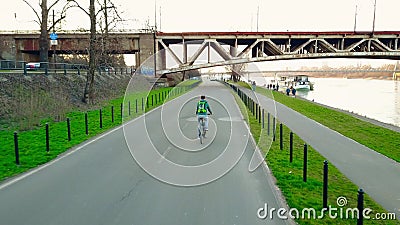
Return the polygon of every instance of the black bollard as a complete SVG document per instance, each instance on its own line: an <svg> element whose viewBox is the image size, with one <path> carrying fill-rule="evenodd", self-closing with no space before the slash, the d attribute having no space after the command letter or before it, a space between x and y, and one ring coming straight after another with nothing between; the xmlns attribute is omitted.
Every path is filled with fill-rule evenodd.
<svg viewBox="0 0 400 225"><path fill-rule="evenodd" d="M152 100L151 103L152 101L152 107L154 104L154 95L151 96Z"/></svg>
<svg viewBox="0 0 400 225"><path fill-rule="evenodd" d="M270 113L268 113L267 124L268 128L267 126L267 133L269 137L270 134Z"/></svg>
<svg viewBox="0 0 400 225"><path fill-rule="evenodd" d="M323 172L323 208L327 209L328 207L328 161L326 160L324 161Z"/></svg>
<svg viewBox="0 0 400 225"><path fill-rule="evenodd" d="M276 119L277 118L273 117L273 122L272 127L273 129L272 133L273 131L273 141L277 140L276 139Z"/></svg>
<svg viewBox="0 0 400 225"><path fill-rule="evenodd" d="M129 100L128 105L128 114L130 117L131 113L131 103Z"/></svg>
<svg viewBox="0 0 400 225"><path fill-rule="evenodd" d="M359 189L358 192L358 205L357 203L358 212L357 225L363 225L363 218L364 202L364 193L363 189Z"/></svg>
<svg viewBox="0 0 400 225"><path fill-rule="evenodd" d="M50 148L49 143L49 126L47 122L45 125L46 130L45 128L46 132L46 152L49 152Z"/></svg>
<svg viewBox="0 0 400 225"><path fill-rule="evenodd" d="M15 130L14 135L14 142L15 152L15 156L16 164L19 165L20 165L19 154L18 138L18 134Z"/></svg>
<svg viewBox="0 0 400 225"><path fill-rule="evenodd" d="M88 115L86 111L85 116L85 130L87 136L89 131L88 128Z"/></svg>
<svg viewBox="0 0 400 225"><path fill-rule="evenodd" d="M138 113L138 101L136 98L135 103L135 113Z"/></svg>
<svg viewBox="0 0 400 225"><path fill-rule="evenodd" d="M283 125L284 124L280 123L280 150L283 150Z"/></svg>
<svg viewBox="0 0 400 225"><path fill-rule="evenodd" d="M112 123L114 123L114 106L111 106L111 115Z"/></svg>
<svg viewBox="0 0 400 225"><path fill-rule="evenodd" d="M257 121L258 119L258 105L259 104L255 103L255 115Z"/></svg>
<svg viewBox="0 0 400 225"><path fill-rule="evenodd" d="M304 149L303 164L303 181L306 182L307 182L307 147L308 149L307 144L304 144Z"/></svg>
<svg viewBox="0 0 400 225"><path fill-rule="evenodd" d="M293 132L290 132L290 163L294 162L293 161Z"/></svg>
<svg viewBox="0 0 400 225"><path fill-rule="evenodd" d="M261 108L259 104L258 109L258 118L259 122L258 120L259 124L261 124Z"/></svg>
<svg viewBox="0 0 400 225"><path fill-rule="evenodd" d="M265 127L265 113L263 108L262 110L262 129L266 128Z"/></svg>
<svg viewBox="0 0 400 225"><path fill-rule="evenodd" d="M141 102L141 106L143 106L141 108L143 112L144 110L144 100L142 96Z"/></svg>
<svg viewBox="0 0 400 225"><path fill-rule="evenodd" d="M102 112L102 109L100 109L99 112L99 121L100 125L99 125L101 129L103 126Z"/></svg>
<svg viewBox="0 0 400 225"><path fill-rule="evenodd" d="M123 103L120 103L120 115L122 119L123 116Z"/></svg>
<svg viewBox="0 0 400 225"><path fill-rule="evenodd" d="M68 137L68 141L71 141L71 131L70 118L67 118L67 129Z"/></svg>

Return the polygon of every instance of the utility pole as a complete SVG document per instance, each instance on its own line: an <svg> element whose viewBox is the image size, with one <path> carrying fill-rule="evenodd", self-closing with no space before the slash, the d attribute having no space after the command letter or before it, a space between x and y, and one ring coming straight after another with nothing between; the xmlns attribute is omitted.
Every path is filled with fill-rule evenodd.
<svg viewBox="0 0 400 225"><path fill-rule="evenodd" d="M56 45L53 45L53 58L55 59L53 59L55 71L56 71ZM53 8L53 33L55 33L55 12Z"/></svg>
<svg viewBox="0 0 400 225"><path fill-rule="evenodd" d="M156 41L157 23L157 0L155 0L154 3L154 26L153 41L153 47L154 53L153 51L154 63L154 77L157 77L157 72L156 74L157 66L157 45Z"/></svg>
<svg viewBox="0 0 400 225"><path fill-rule="evenodd" d="M356 5L355 10L355 15L354 28L354 32L356 32L357 18L357 9L358 5Z"/></svg>
<svg viewBox="0 0 400 225"><path fill-rule="evenodd" d="M372 35L374 34L375 26L376 11L376 0L374 2L374 9L373 20Z"/></svg>
<svg viewBox="0 0 400 225"><path fill-rule="evenodd" d="M161 9L161 5L160 4L159 11L159 29L161 32L161 26L162 24L161 17L162 19L161 15L162 17L161 13L162 13Z"/></svg>
<svg viewBox="0 0 400 225"><path fill-rule="evenodd" d="M259 30L259 6L258 4L257 11L257 33Z"/></svg>

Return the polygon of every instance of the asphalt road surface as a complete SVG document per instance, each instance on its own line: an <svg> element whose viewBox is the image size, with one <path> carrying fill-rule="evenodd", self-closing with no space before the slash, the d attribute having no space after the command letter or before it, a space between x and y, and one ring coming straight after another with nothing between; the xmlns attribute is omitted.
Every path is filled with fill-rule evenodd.
<svg viewBox="0 0 400 225"><path fill-rule="evenodd" d="M191 224L207 225L226 224L284 224L291 221L278 219L275 214L273 219L260 220L257 215L258 209L268 204L269 209L281 207L281 202L265 165L260 166L254 172L249 172L249 164L255 148L247 127L229 89L217 82L205 82L194 90L174 100L127 124L93 140L81 146L42 168L8 181L0 185L0 225L7 225L94 224L119 224L123 225L140 224L184 225ZM207 94L213 113L210 119L210 130L204 144L200 145L196 132L195 106L200 94Z"/></svg>

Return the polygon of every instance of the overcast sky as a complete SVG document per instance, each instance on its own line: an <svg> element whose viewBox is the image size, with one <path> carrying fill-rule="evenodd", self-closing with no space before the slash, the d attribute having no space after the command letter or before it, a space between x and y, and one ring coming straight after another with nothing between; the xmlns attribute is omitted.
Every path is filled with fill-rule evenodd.
<svg viewBox="0 0 400 225"><path fill-rule="evenodd" d="M155 7L157 11L157 22L160 29L160 10L161 12L161 30L167 32L194 31L257 31L257 19L258 17L258 31L320 31L327 30L332 31L343 30L350 31L354 29L354 17L357 4L357 30L370 31L372 27L374 0L249 0L243 1L221 0L157 0L157 9L154 0L113 0L122 12L123 17L128 21L124 24L120 24L121 28L143 28L148 19L154 25ZM7 1L2 0L2 12L0 16L0 30L29 29L39 29L38 25L33 22L35 15L22 0ZM398 14L400 7L400 0L377 0L375 30L400 30L400 24ZM67 21L63 25L63 29L89 28L89 18L78 9L69 10ZM89 0L78 0L83 5L88 4ZM34 5L38 5L39 0L29 0ZM259 16L257 17L257 8L259 8Z"/></svg>

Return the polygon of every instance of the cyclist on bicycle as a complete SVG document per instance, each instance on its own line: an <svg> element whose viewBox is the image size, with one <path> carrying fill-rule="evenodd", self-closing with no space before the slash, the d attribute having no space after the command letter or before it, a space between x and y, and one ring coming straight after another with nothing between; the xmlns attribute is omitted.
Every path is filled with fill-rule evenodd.
<svg viewBox="0 0 400 225"><path fill-rule="evenodd" d="M196 113L198 120L199 124L200 122L200 118L204 118L205 126L205 130L208 131L208 121L207 110L210 114L211 115L212 113L210 107L208 103L205 99L205 96L203 95L202 94L201 99L197 104Z"/></svg>

